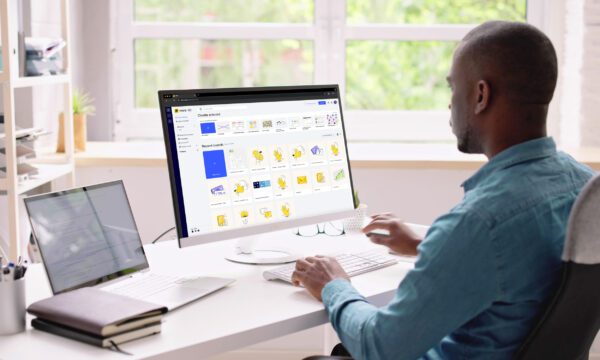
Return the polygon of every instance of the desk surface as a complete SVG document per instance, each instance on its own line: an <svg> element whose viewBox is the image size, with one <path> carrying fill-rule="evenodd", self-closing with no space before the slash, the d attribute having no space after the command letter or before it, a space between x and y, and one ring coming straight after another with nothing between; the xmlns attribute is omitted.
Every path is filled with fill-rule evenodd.
<svg viewBox="0 0 600 360"><path fill-rule="evenodd" d="M270 266L262 266L238 264L224 260L223 256L234 248L233 240L180 249L174 240L145 246L151 268L158 273L179 275L184 274L210 275L235 278L236 282L226 288L167 314L160 334L123 344L122 348L135 356L127 356L43 332L32 330L29 324L26 332L11 336L0 336L0 359L31 359L40 357L65 360L92 357L100 359L111 358L129 359L170 357L180 359L201 359L223 352L230 351L326 323L328 319L322 304L314 299L304 290L281 282L263 280L261 272ZM304 238L293 235L291 230L271 234L258 242L258 246L273 244L286 246L302 255L325 254L360 251L375 247L363 234L355 234L338 237L318 236L311 238ZM413 265L408 262L402 262L393 266L352 278L353 285L375 305L383 305L390 300L399 282ZM27 275L27 305L51 294L42 266L36 263Z"/></svg>

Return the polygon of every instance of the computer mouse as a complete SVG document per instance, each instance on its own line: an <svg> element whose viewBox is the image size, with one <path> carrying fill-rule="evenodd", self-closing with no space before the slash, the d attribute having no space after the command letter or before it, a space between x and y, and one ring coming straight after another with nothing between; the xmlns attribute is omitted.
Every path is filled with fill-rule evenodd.
<svg viewBox="0 0 600 360"><path fill-rule="evenodd" d="M384 237L389 237L391 236L389 231L384 229L375 229L377 230L373 230L367 233L366 234L367 237L375 236Z"/></svg>

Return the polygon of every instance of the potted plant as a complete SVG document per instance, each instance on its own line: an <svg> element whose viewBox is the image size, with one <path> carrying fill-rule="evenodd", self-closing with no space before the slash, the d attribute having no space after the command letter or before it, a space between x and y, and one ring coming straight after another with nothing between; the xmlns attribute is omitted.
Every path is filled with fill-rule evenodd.
<svg viewBox="0 0 600 360"><path fill-rule="evenodd" d="M86 123L88 115L93 116L95 113L95 107L93 104L93 98L87 93L74 89L72 96L73 129L74 133L74 141L75 151L85 151L86 147L87 132ZM59 128L58 135L57 152L65 152L64 139L64 113L59 114Z"/></svg>
<svg viewBox="0 0 600 360"><path fill-rule="evenodd" d="M366 204L361 204L359 196L357 191L354 191L353 196L355 210L354 211L354 215L348 218L343 220L344 230L348 232L357 231L362 230L365 219L368 215L367 213L368 207Z"/></svg>

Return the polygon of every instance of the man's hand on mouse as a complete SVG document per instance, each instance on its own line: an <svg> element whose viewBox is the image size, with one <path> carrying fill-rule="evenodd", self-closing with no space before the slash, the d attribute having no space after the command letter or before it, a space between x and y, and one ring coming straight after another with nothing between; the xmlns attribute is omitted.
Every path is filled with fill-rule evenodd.
<svg viewBox="0 0 600 360"><path fill-rule="evenodd" d="M362 230L365 234L375 230L387 230L390 235L388 236L384 236L373 234L369 237L372 242L383 245L395 252L399 254L417 256L417 246L421 241L420 237L416 234L406 225L399 219L390 213L384 213L382 214L377 214L372 216L372 221Z"/></svg>
<svg viewBox="0 0 600 360"><path fill-rule="evenodd" d="M304 259L299 259L296 263L296 267L294 272L292 275L292 283L297 286L303 285L307 290L313 296L322 302L321 293L326 284L335 279L341 278L349 281L349 277L338 262L333 257L329 257L317 255L313 257L308 257Z"/></svg>

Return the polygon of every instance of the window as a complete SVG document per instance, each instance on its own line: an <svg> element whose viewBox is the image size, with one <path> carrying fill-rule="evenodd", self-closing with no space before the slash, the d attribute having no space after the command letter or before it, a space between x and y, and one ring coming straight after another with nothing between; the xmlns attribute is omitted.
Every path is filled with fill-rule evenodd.
<svg viewBox="0 0 600 360"><path fill-rule="evenodd" d="M462 37L478 23L491 19L529 21L540 27L545 0L423 0L417 1L395 0L220 0L205 1L184 0L120 0L115 3L116 32L117 36L113 91L117 109L116 140L161 139L162 135L157 99L157 89L168 89L285 85L321 83L338 83L341 87L349 140L454 141L448 127L448 105L450 94L445 81L455 46Z"/></svg>
<svg viewBox="0 0 600 360"><path fill-rule="evenodd" d="M135 44L135 108L149 108L156 107L158 89L167 89L229 87L306 84L313 83L313 47L310 41L289 39L283 40L209 40L187 39L136 39Z"/></svg>

